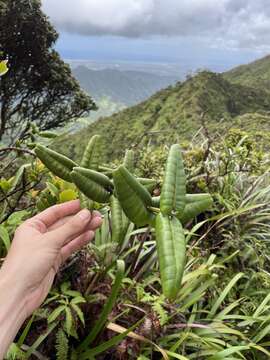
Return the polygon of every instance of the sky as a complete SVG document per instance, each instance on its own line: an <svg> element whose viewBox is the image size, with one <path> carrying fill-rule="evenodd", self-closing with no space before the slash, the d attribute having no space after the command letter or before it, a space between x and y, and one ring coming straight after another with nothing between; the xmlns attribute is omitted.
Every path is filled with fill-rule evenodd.
<svg viewBox="0 0 270 360"><path fill-rule="evenodd" d="M89 59L97 61L109 61L177 63L193 69L206 67L215 70L221 71L242 63L246 63L270 53L270 0L75 0L42 0L43 9L50 18L60 35L57 45L58 50L64 58L73 59Z"/></svg>

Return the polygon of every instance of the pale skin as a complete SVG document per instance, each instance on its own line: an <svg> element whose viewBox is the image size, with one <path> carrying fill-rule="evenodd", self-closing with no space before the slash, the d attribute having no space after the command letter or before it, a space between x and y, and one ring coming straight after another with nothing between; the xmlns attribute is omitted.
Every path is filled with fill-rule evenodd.
<svg viewBox="0 0 270 360"><path fill-rule="evenodd" d="M87 245L94 237L94 232L102 223L101 215L97 212L90 213L87 209L81 210L79 201L75 200L61 205L54 206L37 215L23 223L16 231L11 248L0 270L0 359L3 359L9 347L23 323L45 300L52 285L56 274L60 266L75 252Z"/></svg>

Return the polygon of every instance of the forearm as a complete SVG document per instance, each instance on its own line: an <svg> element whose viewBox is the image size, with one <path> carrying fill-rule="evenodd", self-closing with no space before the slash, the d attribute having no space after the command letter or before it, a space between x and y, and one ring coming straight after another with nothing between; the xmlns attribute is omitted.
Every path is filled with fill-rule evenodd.
<svg viewBox="0 0 270 360"><path fill-rule="evenodd" d="M10 345L13 341L16 335L26 318L25 314L25 310L24 295L19 283L18 285L15 276L10 276L6 274L0 270L0 360L2 360L6 353Z"/></svg>

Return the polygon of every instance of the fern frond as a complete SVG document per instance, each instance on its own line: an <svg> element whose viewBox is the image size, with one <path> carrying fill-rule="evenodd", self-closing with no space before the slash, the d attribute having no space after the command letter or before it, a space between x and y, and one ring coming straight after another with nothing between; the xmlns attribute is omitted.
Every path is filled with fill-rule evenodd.
<svg viewBox="0 0 270 360"><path fill-rule="evenodd" d="M68 360L69 347L68 340L68 339L64 331L60 328L57 333L56 338L56 346L55 344L56 352L56 359L59 360Z"/></svg>
<svg viewBox="0 0 270 360"><path fill-rule="evenodd" d="M162 305L162 303L160 302L154 302L152 306L153 308L153 309L157 315L160 322L160 325L163 326L168 322L169 317L167 312Z"/></svg>

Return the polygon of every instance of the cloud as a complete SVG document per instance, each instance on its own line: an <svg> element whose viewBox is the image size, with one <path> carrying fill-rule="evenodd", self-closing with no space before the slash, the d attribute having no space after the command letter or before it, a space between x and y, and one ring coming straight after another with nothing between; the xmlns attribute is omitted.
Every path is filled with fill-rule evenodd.
<svg viewBox="0 0 270 360"><path fill-rule="evenodd" d="M143 38L156 35L171 36L183 36L200 37L214 46L221 44L233 47L261 48L270 47L270 0L165 0L75 0L43 0L43 7L45 11L51 18L53 22L59 29L74 33L86 35L114 35L128 37L139 37Z"/></svg>

